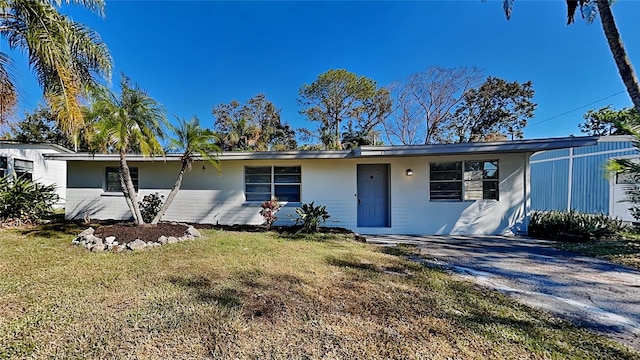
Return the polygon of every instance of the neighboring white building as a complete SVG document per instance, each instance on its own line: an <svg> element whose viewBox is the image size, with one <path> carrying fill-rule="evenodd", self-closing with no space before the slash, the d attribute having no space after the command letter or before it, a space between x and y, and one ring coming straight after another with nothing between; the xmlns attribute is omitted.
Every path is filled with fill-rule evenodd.
<svg viewBox="0 0 640 360"><path fill-rule="evenodd" d="M0 176L23 176L45 185L55 184L56 188L56 192L60 198L57 207L63 207L66 197L66 162L63 160L45 160L43 154L66 154L73 153L72 151L56 144L48 143L24 143L8 140L0 140Z"/></svg>
<svg viewBox="0 0 640 360"><path fill-rule="evenodd" d="M277 225L293 224L295 207L308 202L325 205L331 217L327 225L347 228L363 234L504 234L525 232L530 194L530 155L538 151L597 144L597 137L566 138L477 143L406 146L364 146L353 150L238 153L234 152L220 154L221 174L210 163L198 162L186 173L180 191L162 220L222 224L260 224L264 221L258 213L262 202L276 195L283 205ZM47 160L67 161L67 186L66 219L80 219L87 215L92 219L131 219L131 214L118 187L118 155L60 153L44 155ZM178 153L161 158L153 158L131 155L127 157L140 200L146 194L157 192L167 195L175 180L180 166Z"/></svg>

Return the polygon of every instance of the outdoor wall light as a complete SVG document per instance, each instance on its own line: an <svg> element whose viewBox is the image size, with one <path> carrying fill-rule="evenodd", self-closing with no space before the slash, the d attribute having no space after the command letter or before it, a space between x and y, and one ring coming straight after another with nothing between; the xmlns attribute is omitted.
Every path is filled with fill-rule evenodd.
<svg viewBox="0 0 640 360"><path fill-rule="evenodd" d="M407 169L406 172L406 176L412 176L413 174L413 170L411 169Z"/></svg>

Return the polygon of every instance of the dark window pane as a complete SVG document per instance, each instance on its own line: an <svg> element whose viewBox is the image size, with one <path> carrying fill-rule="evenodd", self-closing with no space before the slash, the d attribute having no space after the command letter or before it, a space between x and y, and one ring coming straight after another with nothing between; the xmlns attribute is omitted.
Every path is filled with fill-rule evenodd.
<svg viewBox="0 0 640 360"><path fill-rule="evenodd" d="M300 185L275 185L275 196L279 201L300 202Z"/></svg>
<svg viewBox="0 0 640 360"><path fill-rule="evenodd" d="M294 175L275 175L274 180L275 183L300 183L301 181L301 177L298 173L298 175L292 174Z"/></svg>
<svg viewBox="0 0 640 360"><path fill-rule="evenodd" d="M7 157L0 157L0 169L7 169L8 165Z"/></svg>
<svg viewBox="0 0 640 360"><path fill-rule="evenodd" d="M246 184L246 192L257 193L266 193L270 194L271 190L271 185L269 184Z"/></svg>
<svg viewBox="0 0 640 360"><path fill-rule="evenodd" d="M432 171L430 175L430 179L433 181L446 180L461 180L462 176L461 171Z"/></svg>
<svg viewBox="0 0 640 360"><path fill-rule="evenodd" d="M271 199L271 197L270 193L251 193L247 192L246 195L246 201L267 201Z"/></svg>
<svg viewBox="0 0 640 360"><path fill-rule="evenodd" d="M430 198L433 200L461 200L462 186L462 182L430 182Z"/></svg>
<svg viewBox="0 0 640 360"><path fill-rule="evenodd" d="M301 172L301 167L299 166L295 166L293 167L274 167L274 174L300 174Z"/></svg>
<svg viewBox="0 0 640 360"><path fill-rule="evenodd" d="M245 174L260 175L271 175L271 167L245 167Z"/></svg>
<svg viewBox="0 0 640 360"><path fill-rule="evenodd" d="M121 188L118 173L119 172L118 168L112 167L107 167L106 172L105 191L110 192L116 192L121 191Z"/></svg>
<svg viewBox="0 0 640 360"><path fill-rule="evenodd" d="M463 164L460 162L448 162L446 163L431 163L430 166L431 171L456 170L461 170L461 166Z"/></svg>
<svg viewBox="0 0 640 360"><path fill-rule="evenodd" d="M257 175L251 174L246 174L245 177L245 182L248 183L264 183L268 184L271 183L271 175L265 175L255 174Z"/></svg>
<svg viewBox="0 0 640 360"><path fill-rule="evenodd" d="M26 179L31 181L32 179L32 174L28 172L16 172L16 176L17 178L21 178Z"/></svg>
<svg viewBox="0 0 640 360"><path fill-rule="evenodd" d="M106 167L105 192L120 192L121 190L119 175L119 167ZM130 167L129 169L133 185L136 192L139 190L139 186L138 167Z"/></svg>

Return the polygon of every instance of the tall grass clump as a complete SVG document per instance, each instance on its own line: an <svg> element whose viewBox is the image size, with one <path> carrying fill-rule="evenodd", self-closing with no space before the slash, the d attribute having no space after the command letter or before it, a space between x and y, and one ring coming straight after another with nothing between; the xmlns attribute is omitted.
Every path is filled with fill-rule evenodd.
<svg viewBox="0 0 640 360"><path fill-rule="evenodd" d="M529 235L537 238L550 239L569 242L581 242L595 240L608 239L619 236L623 231L627 230L627 226L619 219L615 219L603 214L586 214L572 210L570 211L535 211L531 213L528 231Z"/></svg>

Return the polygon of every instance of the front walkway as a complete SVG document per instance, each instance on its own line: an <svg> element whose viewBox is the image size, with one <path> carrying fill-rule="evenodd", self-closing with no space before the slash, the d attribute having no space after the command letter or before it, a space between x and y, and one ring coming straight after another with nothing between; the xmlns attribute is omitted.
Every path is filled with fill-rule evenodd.
<svg viewBox="0 0 640 360"><path fill-rule="evenodd" d="M640 351L640 272L602 260L582 256L552 248L548 242L525 238L490 236L419 236L397 235L366 235L367 242L381 245L412 244L420 248L422 261L432 265L445 267L461 277L505 293L528 305L559 314L578 324L585 326L634 348Z"/></svg>

